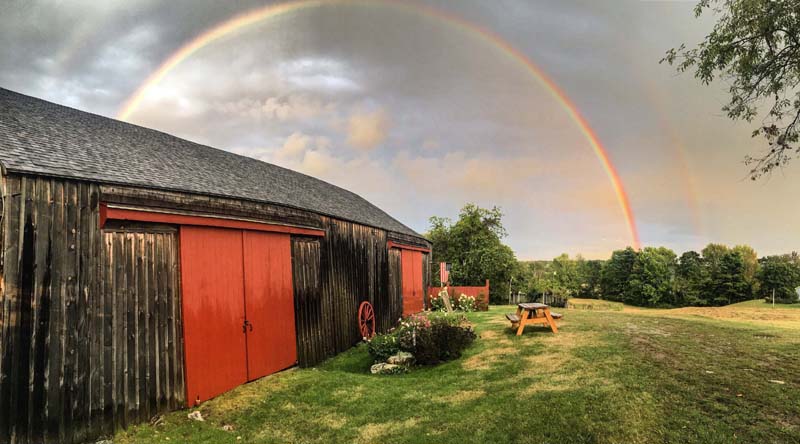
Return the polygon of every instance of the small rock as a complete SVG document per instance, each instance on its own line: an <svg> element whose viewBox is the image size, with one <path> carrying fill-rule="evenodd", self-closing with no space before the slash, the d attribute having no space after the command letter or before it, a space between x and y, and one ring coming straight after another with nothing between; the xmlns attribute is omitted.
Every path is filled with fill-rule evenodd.
<svg viewBox="0 0 800 444"><path fill-rule="evenodd" d="M713 373L715 372L711 371L706 370L705 373L710 374L715 374Z"/></svg>
<svg viewBox="0 0 800 444"><path fill-rule="evenodd" d="M225 431L230 432L234 430L234 426L229 424L226 424L221 428Z"/></svg>
<svg viewBox="0 0 800 444"><path fill-rule="evenodd" d="M198 421L204 421L204 419L202 416L201 412L198 410L192 412L187 415L189 419L192 419Z"/></svg>
<svg viewBox="0 0 800 444"><path fill-rule="evenodd" d="M403 372L404 368L399 365L386 363L379 363L371 366L370 371L373 374L394 374Z"/></svg>
<svg viewBox="0 0 800 444"><path fill-rule="evenodd" d="M785 383L785 381L779 380L769 380L769 382L777 384L784 385Z"/></svg>
<svg viewBox="0 0 800 444"><path fill-rule="evenodd" d="M401 365L406 365L411 364L414 358L411 353L401 351L396 354L388 358L387 361L388 364Z"/></svg>

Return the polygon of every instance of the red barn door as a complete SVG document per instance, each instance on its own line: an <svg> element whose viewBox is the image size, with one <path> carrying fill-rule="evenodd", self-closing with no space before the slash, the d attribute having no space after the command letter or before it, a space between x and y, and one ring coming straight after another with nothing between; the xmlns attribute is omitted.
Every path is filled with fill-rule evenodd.
<svg viewBox="0 0 800 444"><path fill-rule="evenodd" d="M180 233L181 272L186 378L187 403L191 406L220 394L247 381L246 358L247 354L245 336L242 331L244 320L244 292L242 262L242 231L206 227L181 226Z"/></svg>
<svg viewBox="0 0 800 444"><path fill-rule="evenodd" d="M211 398L244 383L292 366L297 362L294 307L292 280L290 235L286 234L190 226L182 226L180 230L186 372L187 400L190 406Z"/></svg>
<svg viewBox="0 0 800 444"><path fill-rule="evenodd" d="M245 309L248 322L247 335L247 357L248 379L252 380L293 366L297 362L293 289L292 284L291 247L290 235L284 234L244 231L244 257Z"/></svg>
<svg viewBox="0 0 800 444"><path fill-rule="evenodd" d="M424 293L422 279L422 252L404 249L401 252L401 264L403 307L403 316L423 311L424 307L423 301Z"/></svg>

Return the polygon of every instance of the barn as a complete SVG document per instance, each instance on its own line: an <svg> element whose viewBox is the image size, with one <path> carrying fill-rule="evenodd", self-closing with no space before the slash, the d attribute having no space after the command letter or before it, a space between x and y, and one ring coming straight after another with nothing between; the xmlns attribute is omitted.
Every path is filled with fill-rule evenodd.
<svg viewBox="0 0 800 444"><path fill-rule="evenodd" d="M0 442L82 442L175 409L192 406L249 381L296 365L310 366L347 349L361 340L356 318L359 305L366 300L374 307L378 332L391 328L403 315L421 310L430 268L430 242L356 194L306 175L145 128L0 89L0 162L2 169L2 217L0 243Z"/></svg>

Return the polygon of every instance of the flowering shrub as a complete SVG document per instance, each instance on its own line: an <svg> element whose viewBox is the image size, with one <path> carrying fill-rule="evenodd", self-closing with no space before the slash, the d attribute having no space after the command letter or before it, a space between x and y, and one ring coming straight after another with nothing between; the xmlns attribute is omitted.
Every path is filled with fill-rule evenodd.
<svg viewBox="0 0 800 444"><path fill-rule="evenodd" d="M479 302L476 297L466 295L462 293L451 302L453 310L458 311L470 312L475 311L479 308L478 306ZM447 290L443 289L436 295L430 295L429 300L429 310L434 311L446 311L446 306L444 300L448 295Z"/></svg>
<svg viewBox="0 0 800 444"><path fill-rule="evenodd" d="M444 311L445 307L443 299L437 295L430 295L429 300L429 305L430 303L429 309L432 311Z"/></svg>
<svg viewBox="0 0 800 444"><path fill-rule="evenodd" d="M368 351L372 356L376 362L383 362L400 351L399 344L397 340L397 335L393 333L386 334L380 334L376 335L367 342L368 346Z"/></svg>
<svg viewBox="0 0 800 444"><path fill-rule="evenodd" d="M458 299L455 305L456 310L458 310L466 312L470 312L475 311L476 307L476 299L474 296L470 296L463 294L461 294Z"/></svg>
<svg viewBox="0 0 800 444"><path fill-rule="evenodd" d="M431 327L431 320L426 314L422 313L413 314L401 321L400 330L419 329L425 329Z"/></svg>
<svg viewBox="0 0 800 444"><path fill-rule="evenodd" d="M427 312L410 316L402 321L396 329L389 333L373 337L369 342L368 348L369 352L377 362L384 361L399 351L404 351L412 354L417 364L424 365L430 365L458 358L462 352L476 337L471 325L463 314L435 312Z"/></svg>
<svg viewBox="0 0 800 444"><path fill-rule="evenodd" d="M462 352L476 337L472 327L463 315L442 313L429 313L425 315L417 315L413 321L403 323L398 333L398 341L401 350L412 353L417 363L421 365L431 365L450 360L460 357ZM422 321L418 318L425 318L427 321Z"/></svg>

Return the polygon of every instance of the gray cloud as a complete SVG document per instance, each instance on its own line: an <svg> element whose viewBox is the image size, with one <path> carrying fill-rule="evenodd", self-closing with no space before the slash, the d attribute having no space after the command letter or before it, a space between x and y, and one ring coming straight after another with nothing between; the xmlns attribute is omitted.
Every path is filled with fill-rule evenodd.
<svg viewBox="0 0 800 444"><path fill-rule="evenodd" d="M240 30L198 51L152 89L132 118L134 122L313 174L362 194L419 231L425 231L429 215L455 215L464 201L504 206L511 242L521 258L547 258L565 251L599 257L630 242L619 205L604 171L583 134L561 104L521 64L484 37L436 19L377 5L329 5L296 12ZM572 99L599 135L624 179L646 243L698 249L708 240L752 244L763 253L783 251L800 240L788 221L797 220L800 209L779 203L791 201L800 179L796 172L757 186L740 180L745 175L740 156L754 148L746 125L735 125L720 117L721 87L700 87L690 76L680 77L657 62L666 48L699 39L711 23L692 19L690 2L511 1L441 1L429 3L495 32L537 63ZM164 59L210 26L266 3L259 1L222 2L207 0L96 2L11 1L0 20L0 70L0 86L113 117L123 102Z"/></svg>

